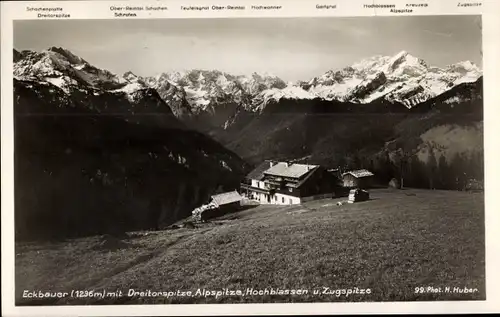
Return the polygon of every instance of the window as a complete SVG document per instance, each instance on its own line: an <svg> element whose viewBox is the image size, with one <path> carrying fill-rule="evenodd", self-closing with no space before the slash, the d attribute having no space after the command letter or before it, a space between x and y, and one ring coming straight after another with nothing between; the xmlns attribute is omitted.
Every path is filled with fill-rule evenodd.
<svg viewBox="0 0 500 317"><path fill-rule="evenodd" d="M289 204L292 204L292 199L290 197L289 202Z"/></svg>
<svg viewBox="0 0 500 317"><path fill-rule="evenodd" d="M286 202L285 201L284 197L282 197L282 203Z"/></svg>

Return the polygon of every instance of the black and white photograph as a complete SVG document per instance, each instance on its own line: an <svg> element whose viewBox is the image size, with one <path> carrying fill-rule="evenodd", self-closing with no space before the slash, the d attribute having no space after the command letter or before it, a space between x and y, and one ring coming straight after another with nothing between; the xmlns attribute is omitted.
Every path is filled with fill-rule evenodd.
<svg viewBox="0 0 500 317"><path fill-rule="evenodd" d="M182 19L18 20L13 23L15 304L19 306L189 304L486 301L483 109L483 60L482 19L480 15L414 16L213 18Z"/></svg>

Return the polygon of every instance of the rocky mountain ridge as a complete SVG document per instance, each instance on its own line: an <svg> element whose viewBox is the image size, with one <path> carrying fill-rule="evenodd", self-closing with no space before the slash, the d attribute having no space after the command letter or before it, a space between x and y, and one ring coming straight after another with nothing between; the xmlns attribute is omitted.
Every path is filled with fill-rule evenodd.
<svg viewBox="0 0 500 317"><path fill-rule="evenodd" d="M339 70L330 70L307 81L288 83L276 76L267 74L233 75L216 70L193 70L165 73L161 73L157 76L141 77L128 72L120 76L95 67L69 51L62 48L53 47L40 53L28 51L15 52L14 76L19 79L33 79L47 81L70 93L81 89L81 83L95 94L106 93L121 94L133 101L137 92L141 90L154 89L170 108L173 114L184 121L197 121L196 126L208 122L202 130L210 130L211 126L226 128L235 122L235 117L242 112L261 112L270 102L278 102L283 99L300 100L320 99L330 101L349 102L355 104L368 104L378 99L382 99L411 108L441 94L462 83L472 83L482 76L482 71L470 61L464 61L441 68L430 66L424 61L403 50L393 56L378 56L370 57Z"/></svg>
<svg viewBox="0 0 500 317"><path fill-rule="evenodd" d="M320 76L299 84L305 90L316 96L329 100L348 101L358 103L368 103L379 98L384 98L390 101L397 101L410 108L441 94L462 83L473 82L482 76L482 72L476 65L469 61L461 62L442 68L430 66L423 60L413 56L404 50L393 56L377 56L366 59L338 71L329 71Z"/></svg>

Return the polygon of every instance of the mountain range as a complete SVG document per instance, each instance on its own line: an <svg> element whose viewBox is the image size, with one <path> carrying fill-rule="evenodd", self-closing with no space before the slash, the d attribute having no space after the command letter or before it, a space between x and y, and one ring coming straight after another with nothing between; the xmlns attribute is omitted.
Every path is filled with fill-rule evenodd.
<svg viewBox="0 0 500 317"><path fill-rule="evenodd" d="M53 47L40 53L28 51L14 53L16 62L13 75L21 79L34 79L48 81L66 91L74 92L79 89L79 82L98 90L123 95L132 101L137 91L151 88L157 91L160 96L168 105L175 116L184 120L195 120L194 126L204 131L219 127L228 128L234 121L234 117L240 112L262 112L269 103L284 99L305 100L316 99L364 104L382 99L411 108L443 93L462 83L476 82L482 75L482 71L471 61L463 61L441 68L430 66L424 61L403 50L393 56L376 56L365 59L339 70L330 70L319 76L295 83L288 83L276 76L266 74L234 75L215 70L192 70L180 72L164 73L149 77L141 77L129 72L119 76L93 66L81 58L62 48Z"/></svg>
<svg viewBox="0 0 500 317"><path fill-rule="evenodd" d="M442 68L434 67L404 51L392 56L374 56L339 70L330 70L314 78L291 83L269 74L233 75L216 70L193 70L142 77L130 72L118 75L94 66L66 49L53 47L41 52L14 51L14 76L16 145L16 175L21 175L16 185L16 202L25 210L18 216L34 221L33 226L47 216L70 222L83 233L94 228L104 231L116 225L113 221L123 208L121 228L167 224L189 214L190 210L216 190L233 190L250 166L266 159L301 161L332 166L369 167L386 178L399 172L382 172L388 159L395 165L401 152L410 153L415 162L428 162L434 155L447 163L482 153L483 120L482 71L468 60ZM73 210L77 217L60 217L64 210ZM95 221L82 221L89 209ZM17 228L24 233L33 232L33 227ZM111 207L109 212L101 212L100 204ZM59 202L58 208L50 207L54 199ZM113 205L110 198L122 203ZM39 201L40 193L47 200Z"/></svg>
<svg viewBox="0 0 500 317"><path fill-rule="evenodd" d="M306 81L300 81L296 83L287 83L278 77L270 75L260 75L255 73L250 76L236 76L217 71L194 70L167 74L163 73L155 77L149 77L144 80L148 86L153 87L161 91L173 84L185 92L185 98L195 114L201 111L215 111L220 104L231 102L242 105L245 110L262 111L270 100L278 101L282 99L316 99L333 100L357 103L368 103L380 98L401 103L410 108L442 93L462 83L475 82L482 74L481 70L469 60L450 65L442 69L437 67L428 66L425 61L411 55L405 50L393 56L377 56L366 59L340 70L330 70L322 75Z"/></svg>

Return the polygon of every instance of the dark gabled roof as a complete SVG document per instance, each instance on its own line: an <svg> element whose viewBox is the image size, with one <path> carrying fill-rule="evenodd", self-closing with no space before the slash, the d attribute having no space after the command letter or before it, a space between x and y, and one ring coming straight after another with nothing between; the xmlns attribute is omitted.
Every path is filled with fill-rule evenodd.
<svg viewBox="0 0 500 317"><path fill-rule="evenodd" d="M305 177L297 183L296 187L299 188L305 183L306 183L306 182L316 171L320 170L318 165L316 168L312 169L312 171Z"/></svg>
<svg viewBox="0 0 500 317"><path fill-rule="evenodd" d="M269 160L265 160L265 161L261 163L248 174L247 177L248 179L261 180L264 178L264 172L268 169L270 168L270 162Z"/></svg>

